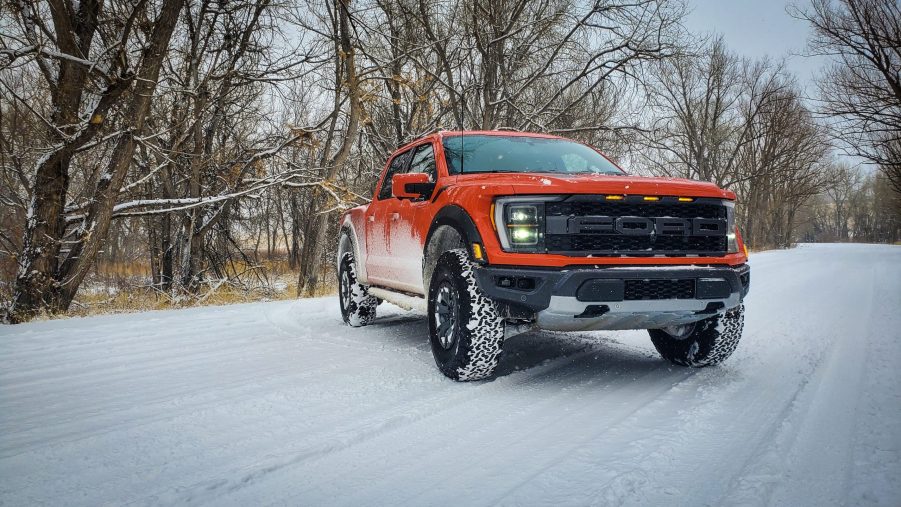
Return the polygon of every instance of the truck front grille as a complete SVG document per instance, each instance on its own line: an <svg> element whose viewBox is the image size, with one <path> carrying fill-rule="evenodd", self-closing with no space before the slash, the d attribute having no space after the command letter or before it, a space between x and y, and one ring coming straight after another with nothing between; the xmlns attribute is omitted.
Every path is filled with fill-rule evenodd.
<svg viewBox="0 0 901 507"><path fill-rule="evenodd" d="M628 216L652 218L659 217L725 219L725 208L722 204L688 203L609 201L602 201L605 196L574 196L564 201L547 203L546 208L547 215L569 216ZM589 197L595 201L586 201L584 197Z"/></svg>
<svg viewBox="0 0 901 507"><path fill-rule="evenodd" d="M643 254L654 253L661 251L672 254L682 252L712 252L725 251L725 238L714 237L664 236L655 238L643 237L616 236L595 234L573 234L569 235L547 235L548 250L555 252L599 252Z"/></svg>
<svg viewBox="0 0 901 507"><path fill-rule="evenodd" d="M549 253L579 256L688 256L721 256L727 252L727 209L721 200L700 198L690 202L680 202L674 197L664 197L654 202L645 202L641 196L627 196L621 201L606 201L604 196L575 195L559 201L545 203L545 244Z"/></svg>

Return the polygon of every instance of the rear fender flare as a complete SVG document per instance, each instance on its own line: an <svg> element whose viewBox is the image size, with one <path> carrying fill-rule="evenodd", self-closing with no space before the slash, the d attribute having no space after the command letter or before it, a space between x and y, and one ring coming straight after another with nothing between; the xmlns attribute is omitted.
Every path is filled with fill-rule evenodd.
<svg viewBox="0 0 901 507"><path fill-rule="evenodd" d="M365 285L369 283L366 268L366 260L359 247L360 243L353 223L348 216L341 225L339 235L339 241L337 255L337 265L339 266L342 258L346 253L351 252L356 263L355 270L358 282Z"/></svg>

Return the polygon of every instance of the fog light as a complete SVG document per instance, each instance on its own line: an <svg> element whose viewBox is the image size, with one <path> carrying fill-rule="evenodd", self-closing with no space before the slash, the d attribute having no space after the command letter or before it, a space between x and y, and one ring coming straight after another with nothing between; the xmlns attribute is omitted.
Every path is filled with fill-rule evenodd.
<svg viewBox="0 0 901 507"><path fill-rule="evenodd" d="M529 278L517 278L517 288L523 290L531 290L535 288L535 283L533 279Z"/></svg>

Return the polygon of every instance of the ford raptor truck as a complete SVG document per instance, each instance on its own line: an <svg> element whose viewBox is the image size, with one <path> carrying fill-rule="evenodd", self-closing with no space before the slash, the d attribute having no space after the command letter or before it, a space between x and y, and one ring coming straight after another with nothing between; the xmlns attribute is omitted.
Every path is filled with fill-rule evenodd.
<svg viewBox="0 0 901 507"><path fill-rule="evenodd" d="M439 371L456 381L476 380L490 377L498 364L505 338L533 329L565 331L647 329L660 356L676 364L695 367L719 364L735 350L743 329L743 300L749 289L750 276L746 250L734 222L734 193L705 182L678 179L631 177L598 150L574 141L550 135L496 131L449 131L433 133L400 148L387 160L371 203L348 210L341 218L337 260L340 310L344 321L352 327L371 323L382 300L427 314L431 349Z"/></svg>

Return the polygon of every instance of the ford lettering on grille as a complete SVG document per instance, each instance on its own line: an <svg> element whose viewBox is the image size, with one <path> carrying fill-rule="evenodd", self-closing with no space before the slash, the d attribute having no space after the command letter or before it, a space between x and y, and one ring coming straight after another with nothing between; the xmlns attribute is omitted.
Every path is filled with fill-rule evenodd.
<svg viewBox="0 0 901 507"><path fill-rule="evenodd" d="M633 236L663 235L690 236L724 236L727 231L726 220L698 218L693 219L671 218L666 218L591 216L582 217L547 217L548 234L621 234Z"/></svg>
<svg viewBox="0 0 901 507"><path fill-rule="evenodd" d="M567 233L572 234L590 233L601 234L610 234L614 233L639 236L656 234L658 235L709 236L726 235L726 225L725 220L699 218L691 219L668 218L624 217L592 216L584 217L568 217Z"/></svg>
<svg viewBox="0 0 901 507"><path fill-rule="evenodd" d="M545 222L547 251L569 255L724 255L727 245L728 222L726 210L721 204L711 201L683 205L675 203L645 204L634 202L615 203L592 202L578 196L558 203L549 203Z"/></svg>

